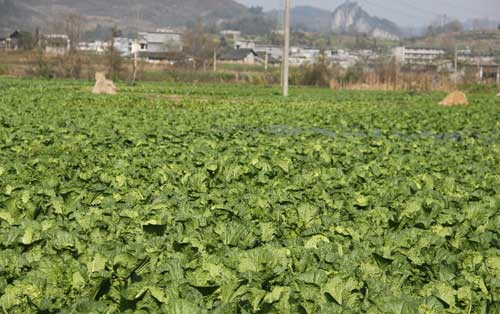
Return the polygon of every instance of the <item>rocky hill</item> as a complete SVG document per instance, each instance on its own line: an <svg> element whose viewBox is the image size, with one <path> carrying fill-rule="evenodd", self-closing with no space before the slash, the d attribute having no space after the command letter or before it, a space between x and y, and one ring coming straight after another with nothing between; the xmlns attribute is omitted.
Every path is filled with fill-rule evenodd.
<svg viewBox="0 0 500 314"><path fill-rule="evenodd" d="M154 28L172 26L182 26L201 18L205 21L217 22L239 16L246 13L248 9L244 6L232 0L105 0L6 0L0 0L0 28L7 29L22 28L39 26L43 28L55 20L66 12L77 12L86 18L86 25L90 27L97 24L106 25L117 25L123 28L132 27L138 24L143 28Z"/></svg>
<svg viewBox="0 0 500 314"><path fill-rule="evenodd" d="M354 34L357 33L364 33L377 38L388 39L399 39L401 36L401 31L397 25L389 20L383 19L369 15L358 3L354 2L348 1L337 8L333 13L331 25L331 30L338 33Z"/></svg>
<svg viewBox="0 0 500 314"><path fill-rule="evenodd" d="M291 25L294 31L321 32L330 32L331 30L332 12L327 10L322 9L310 6L297 6L291 9ZM273 10L268 13L272 18L278 20L282 20L283 11L278 10Z"/></svg>

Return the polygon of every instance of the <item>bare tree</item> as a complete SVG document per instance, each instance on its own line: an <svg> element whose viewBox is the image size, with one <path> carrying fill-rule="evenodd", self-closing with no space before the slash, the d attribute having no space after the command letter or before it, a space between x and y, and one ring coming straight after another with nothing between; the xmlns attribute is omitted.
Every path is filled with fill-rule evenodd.
<svg viewBox="0 0 500 314"><path fill-rule="evenodd" d="M439 25L435 22L428 27L426 35L428 36L432 36L442 34L446 34L451 33L460 32L464 30L464 26L460 21L456 20L452 20L452 21Z"/></svg>
<svg viewBox="0 0 500 314"><path fill-rule="evenodd" d="M65 34L68 36L70 43L70 53L76 53L78 46L78 44L81 40L82 36L83 26L85 22L83 17L77 13L68 13L63 16L63 25Z"/></svg>
<svg viewBox="0 0 500 314"><path fill-rule="evenodd" d="M304 66L301 70L302 73L301 84L307 85L318 86L326 87L330 85L330 82L333 77L333 74L330 66L330 62L327 60L326 55L323 49L320 54L318 59L312 64Z"/></svg>
<svg viewBox="0 0 500 314"><path fill-rule="evenodd" d="M68 38L68 53L58 57L62 74L64 77L79 78L81 77L84 66L84 62L82 54L78 50L78 45L81 40L85 21L83 17L79 13L73 12L67 12L60 15L59 28L55 31L64 33Z"/></svg>
<svg viewBox="0 0 500 314"><path fill-rule="evenodd" d="M200 20L193 27L185 32L183 38L184 52L190 55L193 59L194 67L196 68L202 65L206 65L207 62L212 59L214 52L219 45L219 40L217 37L213 36L207 32Z"/></svg>
<svg viewBox="0 0 500 314"><path fill-rule="evenodd" d="M397 83L399 69L398 65L394 57L389 59L385 58L380 58L375 62L375 66L374 68L376 77L379 84L393 85L396 86L398 82Z"/></svg>
<svg viewBox="0 0 500 314"><path fill-rule="evenodd" d="M114 80L118 78L120 73L122 69L122 61L118 51L115 48L115 39L122 36L122 31L115 26L111 30L109 42L108 52L109 68L109 77Z"/></svg>

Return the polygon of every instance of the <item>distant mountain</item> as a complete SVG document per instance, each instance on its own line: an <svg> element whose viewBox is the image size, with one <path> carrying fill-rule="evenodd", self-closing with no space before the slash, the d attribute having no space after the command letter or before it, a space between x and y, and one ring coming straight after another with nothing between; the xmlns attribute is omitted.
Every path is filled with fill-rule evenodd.
<svg viewBox="0 0 500 314"><path fill-rule="evenodd" d="M331 30L332 15L330 11L310 6L298 6L291 9L291 25L293 29L298 31L317 32L330 32ZM268 13L275 19L282 20L283 11L274 10Z"/></svg>
<svg viewBox="0 0 500 314"><path fill-rule="evenodd" d="M336 9L333 13L331 26L331 30L338 33L344 33L348 34L363 33L367 34L373 37L385 39L398 39L402 36L402 32L396 24L386 19L383 19L369 15L357 2L347 1Z"/></svg>
<svg viewBox="0 0 500 314"><path fill-rule="evenodd" d="M95 0L0 0L0 28L7 29L23 28L39 26L43 28L58 19L65 12L77 12L86 18L88 26L99 24L104 25L117 25L123 28L132 27L138 24L141 28L157 28L171 26L183 26L200 18L205 21L218 22L228 19L232 19L246 13L248 8L232 0Z"/></svg>
<svg viewBox="0 0 500 314"><path fill-rule="evenodd" d="M500 25L500 20L485 18L480 19L476 18L477 19L470 19L464 22L463 24L465 29L468 30L494 30L499 29Z"/></svg>

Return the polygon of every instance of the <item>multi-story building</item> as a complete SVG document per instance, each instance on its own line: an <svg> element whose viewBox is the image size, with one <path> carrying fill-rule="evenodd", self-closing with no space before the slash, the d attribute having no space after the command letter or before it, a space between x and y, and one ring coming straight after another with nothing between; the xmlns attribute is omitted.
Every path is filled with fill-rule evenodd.
<svg viewBox="0 0 500 314"><path fill-rule="evenodd" d="M398 47L394 49L394 56L398 62L406 64L430 64L444 57L445 53L444 49L434 48L412 47Z"/></svg>

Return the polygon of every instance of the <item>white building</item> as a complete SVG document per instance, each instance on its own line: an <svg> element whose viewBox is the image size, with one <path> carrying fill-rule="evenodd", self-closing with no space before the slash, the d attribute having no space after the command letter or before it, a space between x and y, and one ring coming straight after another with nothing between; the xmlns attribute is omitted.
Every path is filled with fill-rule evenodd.
<svg viewBox="0 0 500 314"><path fill-rule="evenodd" d="M359 57L346 50L338 49L340 50L330 50L326 52L326 56L332 63L336 64L345 69L346 69L355 65L360 59Z"/></svg>
<svg viewBox="0 0 500 314"><path fill-rule="evenodd" d="M241 49L251 49L255 51L256 45L255 41L247 40L236 40L234 44L234 49L238 50Z"/></svg>
<svg viewBox="0 0 500 314"><path fill-rule="evenodd" d="M17 30L15 32L9 33L0 34L0 50L12 50L14 51L19 49L19 41L22 36L21 32Z"/></svg>
<svg viewBox="0 0 500 314"><path fill-rule="evenodd" d="M69 51L71 46L71 42L68 36L63 34L48 34L50 35L45 35L43 38L43 43L45 48L45 52L49 54L55 54L60 55L65 54Z"/></svg>
<svg viewBox="0 0 500 314"><path fill-rule="evenodd" d="M239 64L244 64L251 65L255 64L258 58L258 54L254 50L250 49L231 49L222 53L219 57L219 61L224 63Z"/></svg>
<svg viewBox="0 0 500 314"><path fill-rule="evenodd" d="M222 30L220 33L223 37L228 39L231 40L238 40L240 37L241 39L241 31L231 30Z"/></svg>
<svg viewBox="0 0 500 314"><path fill-rule="evenodd" d="M120 37L116 37L118 38L114 38L113 46L115 51L119 53L122 56L126 56L130 55L132 46L132 40L128 38Z"/></svg>
<svg viewBox="0 0 500 314"><path fill-rule="evenodd" d="M258 53L262 53L267 52L267 54L275 59L281 59L283 54L283 47L276 46L270 45L264 45L256 44L255 47L254 51Z"/></svg>
<svg viewBox="0 0 500 314"><path fill-rule="evenodd" d="M397 61L401 63L412 64L429 64L434 62L444 57L445 53L444 49L429 48L403 47L398 47L394 49L393 54Z"/></svg>
<svg viewBox="0 0 500 314"><path fill-rule="evenodd" d="M98 54L103 54L107 51L109 50L110 44L108 41L94 41L92 42L80 42L78 45L78 50L81 51Z"/></svg>
<svg viewBox="0 0 500 314"><path fill-rule="evenodd" d="M312 48L301 48L299 47L294 51L291 53L295 56L299 56L313 61L319 57L321 52L320 49Z"/></svg>
<svg viewBox="0 0 500 314"><path fill-rule="evenodd" d="M183 49L183 45L182 38L183 34L182 31L169 29L162 29L155 32L139 32L139 43L141 52L151 52L155 53L162 52L181 52Z"/></svg>
<svg viewBox="0 0 500 314"><path fill-rule="evenodd" d="M107 52L111 44L110 41L95 41L91 42L80 42L78 45L78 50L88 52L99 54L103 54ZM123 37L114 38L113 45L114 50L118 53L123 57L130 56L132 52L132 45L134 41L131 39Z"/></svg>
<svg viewBox="0 0 500 314"><path fill-rule="evenodd" d="M496 58L495 56L487 55L482 55L478 54L478 55L469 54L467 55L463 54L459 54L458 57L458 61L460 62L474 65L475 64L492 64L496 63Z"/></svg>

